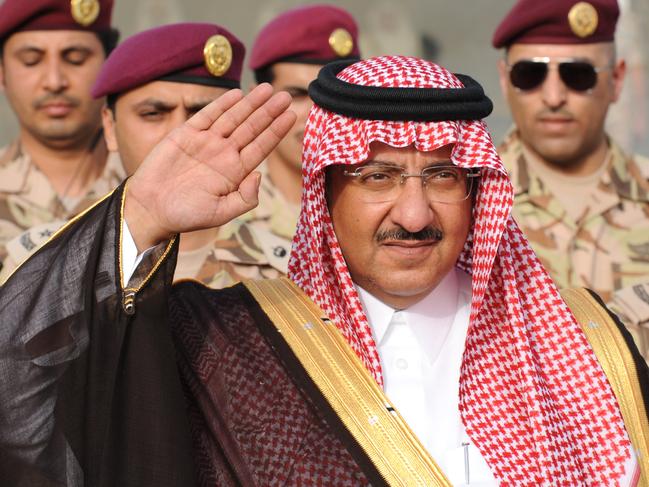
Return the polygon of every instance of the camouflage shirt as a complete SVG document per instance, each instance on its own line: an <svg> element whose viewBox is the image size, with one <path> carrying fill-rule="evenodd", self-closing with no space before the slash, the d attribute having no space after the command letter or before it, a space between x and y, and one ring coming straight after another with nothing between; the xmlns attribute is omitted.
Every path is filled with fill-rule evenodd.
<svg viewBox="0 0 649 487"><path fill-rule="evenodd" d="M266 166L263 164L257 169L262 173L262 177L259 194L259 204L255 209L243 215L241 219L246 222L249 229L258 243L263 253L278 264L282 263L281 269L283 274L287 273L288 262L293 238L295 232L301 206L287 202L283 196L270 179Z"/></svg>
<svg viewBox="0 0 649 487"><path fill-rule="evenodd" d="M611 139L609 164L596 184L596 193L591 196L585 211L576 221L534 170L526 161L524 150L517 132L513 130L499 148L499 152L511 176L515 194L513 215L548 271L560 288L585 287L596 291L625 321L645 358L649 359L649 265L649 188L645 176L649 167L649 160L642 157L625 155L617 144ZM632 304L634 317L622 308L623 297L629 301L629 294L638 295L636 288L648 299Z"/></svg>
<svg viewBox="0 0 649 487"><path fill-rule="evenodd" d="M60 225L93 204L123 181L125 174L118 155L112 153L108 156L104 170L85 195L70 205L61 200L45 175L31 161L30 157L21 151L20 145L17 141L0 151L0 265L8 256L7 243L34 227L38 227L46 233L57 229ZM22 246L28 253L49 238L47 237L35 242L24 236ZM12 257L16 264L22 261L22 255Z"/></svg>
<svg viewBox="0 0 649 487"><path fill-rule="evenodd" d="M185 265L194 266L189 262L193 257L189 255L197 251L179 252L176 272L176 278L180 273L186 276L175 280L182 280L188 278L199 281L209 287L217 289L228 287L245 279L277 278L286 273L284 260L276 258L273 254L266 255L260 247L252 233L249 225L241 220L235 220L225 225L220 227L216 238L209 246L203 254L199 248L199 257L201 262L197 271L191 272L192 276L187 276L181 267Z"/></svg>

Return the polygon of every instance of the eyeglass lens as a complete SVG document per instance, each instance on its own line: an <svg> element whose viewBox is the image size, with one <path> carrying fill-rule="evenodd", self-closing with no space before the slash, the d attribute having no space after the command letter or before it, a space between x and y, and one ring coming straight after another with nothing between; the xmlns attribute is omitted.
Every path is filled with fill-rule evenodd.
<svg viewBox="0 0 649 487"><path fill-rule="evenodd" d="M564 84L569 88L576 91L585 91L594 87L597 81L597 73L593 65L584 61L559 62L559 75ZM547 76L549 67L547 62L524 60L516 62L511 68L510 73L510 79L513 86L522 90L530 90L536 88L542 84Z"/></svg>
<svg viewBox="0 0 649 487"><path fill-rule="evenodd" d="M395 199L401 192L403 185L407 179L415 177L422 178L422 183L426 190L431 201L446 203L451 203L465 200L470 193L474 178L467 175L467 171L456 167L435 166L427 169L418 174L408 174L398 167L386 167L369 165L361 167L352 172L346 170L344 174L355 178L356 183L364 190L366 199L373 201L389 201Z"/></svg>

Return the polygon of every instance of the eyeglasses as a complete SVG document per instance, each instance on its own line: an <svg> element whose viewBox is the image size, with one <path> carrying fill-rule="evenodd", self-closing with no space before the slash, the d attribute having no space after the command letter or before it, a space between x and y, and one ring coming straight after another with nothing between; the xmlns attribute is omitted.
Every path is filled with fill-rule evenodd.
<svg viewBox="0 0 649 487"><path fill-rule="evenodd" d="M346 170L342 173L346 176L355 178L355 183L363 190L369 201L376 202L385 202L394 200L399 196L401 188L407 178L420 178L430 200L434 202L445 203L454 203L466 200L471 193L474 179L480 176L478 170L469 170L448 164L427 167L418 174L412 174L405 172L403 168L396 166L368 164L357 168L352 171Z"/></svg>
<svg viewBox="0 0 649 487"><path fill-rule="evenodd" d="M569 88L575 91L583 92L591 89L596 85L598 73L602 71L611 69L612 66L596 67L587 61L570 58L563 58L551 60L549 57L536 57L518 61L512 65L507 65L509 72L510 80L513 86L521 90L531 90L540 86L546 80L551 64L557 64L560 77L564 84Z"/></svg>

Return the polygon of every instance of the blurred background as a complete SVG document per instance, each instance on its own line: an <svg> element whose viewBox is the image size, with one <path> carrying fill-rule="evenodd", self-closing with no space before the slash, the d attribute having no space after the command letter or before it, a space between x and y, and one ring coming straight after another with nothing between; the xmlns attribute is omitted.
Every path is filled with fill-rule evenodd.
<svg viewBox="0 0 649 487"><path fill-rule="evenodd" d="M359 23L361 34L361 49L365 57L383 54L400 54L413 55L433 60L456 72L466 73L479 80L495 104L494 111L487 121L495 142L500 141L512 122L498 84L496 64L502 52L494 50L490 43L492 34L500 21L513 4L515 0L335 0L328 2L348 9ZM201 0L115 0L114 25L121 31L122 39L141 30L162 24L181 21L211 21L225 26L250 46L259 28L277 13L294 6L316 2L288 0L233 0L229 2ZM622 98L613 108L608 118L608 130L627 150L649 155L649 30L649 0L618 0L623 11L617 30L618 54L627 60L627 76ZM14 117L4 98L0 94L0 147L10 141L17 133ZM245 74L243 87L248 87L252 79L249 72Z"/></svg>

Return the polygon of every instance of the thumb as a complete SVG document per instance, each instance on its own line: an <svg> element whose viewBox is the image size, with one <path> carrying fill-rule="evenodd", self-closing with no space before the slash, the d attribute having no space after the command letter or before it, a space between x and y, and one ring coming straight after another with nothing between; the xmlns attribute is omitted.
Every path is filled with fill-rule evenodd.
<svg viewBox="0 0 649 487"><path fill-rule="evenodd" d="M249 211L256 207L258 203L258 193L262 175L257 172L252 172L245 177L240 184L237 191L230 193L222 200L218 206L218 210L213 221L211 221L209 226L220 226Z"/></svg>
<svg viewBox="0 0 649 487"><path fill-rule="evenodd" d="M258 198L262 175L257 171L253 171L245 177L240 184L238 189L242 202L251 209L258 205Z"/></svg>

